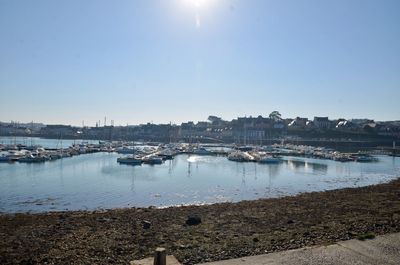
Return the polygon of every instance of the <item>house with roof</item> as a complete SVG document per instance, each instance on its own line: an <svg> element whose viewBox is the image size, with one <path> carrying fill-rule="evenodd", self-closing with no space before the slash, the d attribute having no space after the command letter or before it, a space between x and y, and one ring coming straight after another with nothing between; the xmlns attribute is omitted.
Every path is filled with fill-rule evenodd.
<svg viewBox="0 0 400 265"><path fill-rule="evenodd" d="M329 129L331 128L332 122L330 121L328 117L314 117L314 118L313 122L315 127L318 129L325 129L323 130Z"/></svg>

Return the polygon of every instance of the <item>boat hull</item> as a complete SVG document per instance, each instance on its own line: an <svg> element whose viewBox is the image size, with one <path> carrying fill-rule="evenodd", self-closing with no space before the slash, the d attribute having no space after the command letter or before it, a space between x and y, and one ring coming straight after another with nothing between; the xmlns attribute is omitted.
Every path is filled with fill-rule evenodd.
<svg viewBox="0 0 400 265"><path fill-rule="evenodd" d="M118 158L117 161L118 163L122 164L137 165L141 165L142 161L137 159L122 158Z"/></svg>

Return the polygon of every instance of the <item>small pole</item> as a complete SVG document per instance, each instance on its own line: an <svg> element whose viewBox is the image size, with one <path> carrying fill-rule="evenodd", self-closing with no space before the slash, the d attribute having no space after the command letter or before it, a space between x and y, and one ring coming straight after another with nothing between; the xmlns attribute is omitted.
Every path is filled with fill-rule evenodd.
<svg viewBox="0 0 400 265"><path fill-rule="evenodd" d="M164 248L160 248L160 247L156 249L154 257L154 261L153 265L166 265L166 249Z"/></svg>

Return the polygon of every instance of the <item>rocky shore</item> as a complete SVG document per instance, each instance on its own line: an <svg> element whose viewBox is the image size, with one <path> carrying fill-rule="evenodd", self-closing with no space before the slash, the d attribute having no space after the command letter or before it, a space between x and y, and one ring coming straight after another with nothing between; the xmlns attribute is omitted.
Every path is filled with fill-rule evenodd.
<svg viewBox="0 0 400 265"><path fill-rule="evenodd" d="M164 209L146 208L119 209L104 211L87 212L83 211L39 214L24 214L0 215L0 264L128 264L130 260L138 259L152 255L153 250L159 246L164 247L180 261L189 264L260 254L314 245L328 244L341 240L400 231L400 179L389 183L372 186L301 194L297 196L201 206L173 207ZM194 216L189 221L187 216Z"/></svg>

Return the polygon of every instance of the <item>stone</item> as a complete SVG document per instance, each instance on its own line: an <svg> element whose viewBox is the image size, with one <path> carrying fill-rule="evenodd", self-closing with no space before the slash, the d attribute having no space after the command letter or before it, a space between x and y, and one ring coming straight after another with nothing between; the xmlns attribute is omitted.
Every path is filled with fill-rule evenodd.
<svg viewBox="0 0 400 265"><path fill-rule="evenodd" d="M186 220L186 224L190 226L194 225L198 225L202 222L200 217L195 215L191 215L193 216L188 216L188 219Z"/></svg>
<svg viewBox="0 0 400 265"><path fill-rule="evenodd" d="M395 213L392 215L392 219L395 220L400 220L400 214Z"/></svg>
<svg viewBox="0 0 400 265"><path fill-rule="evenodd" d="M150 229L151 227L151 222L145 220L143 221L142 222L143 229Z"/></svg>

